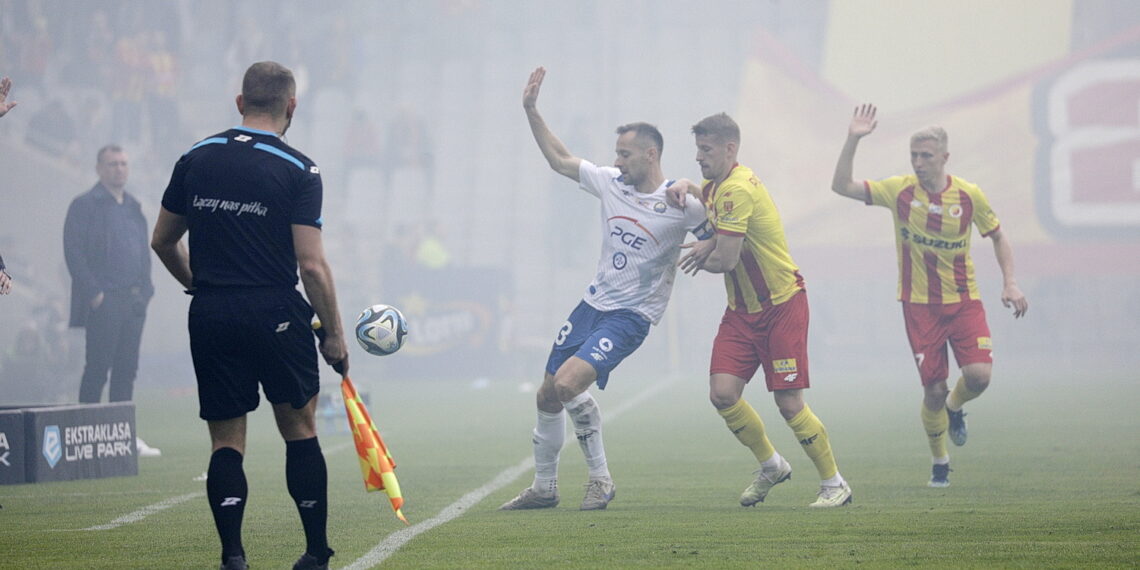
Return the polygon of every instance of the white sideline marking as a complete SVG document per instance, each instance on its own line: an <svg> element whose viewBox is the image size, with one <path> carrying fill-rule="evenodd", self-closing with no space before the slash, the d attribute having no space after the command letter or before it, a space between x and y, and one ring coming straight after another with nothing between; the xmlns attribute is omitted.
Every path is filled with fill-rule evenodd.
<svg viewBox="0 0 1140 570"><path fill-rule="evenodd" d="M461 516L466 510L478 503L488 495L504 487L528 471L533 467L533 455L528 457L501 472L486 484L466 494L453 503L445 507L434 517L406 528L401 529L389 535L381 542L351 564L343 568L346 570L363 570L377 566L416 536ZM617 406L611 412L606 412L605 421L611 423L625 412L646 400L672 383L674 378L665 382L654 384L649 388Z"/></svg>
<svg viewBox="0 0 1140 570"><path fill-rule="evenodd" d="M204 496L205 492L195 492L167 499L163 501L147 506L116 519L107 524L93 526L81 530L92 531L100 531L113 529L128 524L138 522L150 515L190 500Z"/></svg>
<svg viewBox="0 0 1140 570"><path fill-rule="evenodd" d="M136 496L144 494L168 495L170 489L145 489L136 491L111 491L89 492L51 493L51 498L69 497L92 497L115 496L125 495L126 496ZM6 494L0 493L0 499L39 499L43 496L39 494Z"/></svg>
<svg viewBox="0 0 1140 570"><path fill-rule="evenodd" d="M114 520L109 523L80 529L84 531L97 531L110 530L128 524L138 522L151 515L190 500L204 496L205 492L200 491L170 498L142 508ZM326 454L332 454L353 446L351 442L331 446L323 452Z"/></svg>

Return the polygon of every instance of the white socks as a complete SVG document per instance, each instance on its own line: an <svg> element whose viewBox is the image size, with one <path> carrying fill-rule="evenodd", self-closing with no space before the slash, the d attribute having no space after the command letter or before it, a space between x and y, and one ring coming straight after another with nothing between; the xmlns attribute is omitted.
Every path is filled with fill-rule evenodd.
<svg viewBox="0 0 1140 570"><path fill-rule="evenodd" d="M585 457L589 472L589 479L610 478L601 432L601 419L600 410L595 400L587 390L563 404L574 425L575 433Z"/></svg>
<svg viewBox="0 0 1140 570"><path fill-rule="evenodd" d="M559 456L565 440L566 426L563 412L550 413L537 409L537 419L533 434L535 469L535 476L532 488L545 496L553 495L557 490L557 483ZM601 432L601 414L596 401L588 391L562 404L574 423L575 433L585 457L590 479L611 478L604 449Z"/></svg>
<svg viewBox="0 0 1140 570"><path fill-rule="evenodd" d="M552 495L557 489L557 479L559 455L565 439L565 422L564 415L561 411L552 414L538 409L536 426L533 432L533 437L535 465L535 477L532 487L545 495Z"/></svg>
<svg viewBox="0 0 1140 570"><path fill-rule="evenodd" d="M767 471L772 471L778 468L782 459L781 455L776 451L770 458L760 463L762 470Z"/></svg>

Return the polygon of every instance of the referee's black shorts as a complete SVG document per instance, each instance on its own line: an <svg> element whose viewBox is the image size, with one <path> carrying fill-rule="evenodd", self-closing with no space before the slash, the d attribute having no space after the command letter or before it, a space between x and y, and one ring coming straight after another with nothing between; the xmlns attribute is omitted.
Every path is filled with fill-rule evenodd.
<svg viewBox="0 0 1140 570"><path fill-rule="evenodd" d="M296 409L302 408L319 390L319 375L315 337L311 329L313 310L297 290L291 288L197 289L190 306L189 325L192 357L197 379L201 418L208 421L234 419L259 407L259 383L268 401L274 404L289 403Z"/></svg>

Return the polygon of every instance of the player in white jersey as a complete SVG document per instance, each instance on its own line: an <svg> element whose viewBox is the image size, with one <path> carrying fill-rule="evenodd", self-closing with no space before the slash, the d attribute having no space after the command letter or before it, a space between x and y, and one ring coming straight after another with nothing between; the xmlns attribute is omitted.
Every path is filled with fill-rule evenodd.
<svg viewBox="0 0 1140 570"><path fill-rule="evenodd" d="M613 369L642 343L651 324L659 322L671 292L680 246L688 230L706 239L704 207L691 195L684 209L669 206L666 200L667 181L661 172L660 159L663 143L659 130L646 123L633 123L619 127L614 167L600 167L573 155L549 129L535 106L546 71L540 67L533 72L524 91L523 104L533 134L545 158L555 171L578 182L581 188L601 199L603 245L596 275L585 295L558 333L547 362L543 384L537 392L537 422L533 433L535 477L531 486L502 506L503 510L550 508L558 505L557 472L559 454L565 440L564 408L571 419L590 474L581 510L605 509L615 493L602 442L600 409L588 389L594 382L603 390Z"/></svg>

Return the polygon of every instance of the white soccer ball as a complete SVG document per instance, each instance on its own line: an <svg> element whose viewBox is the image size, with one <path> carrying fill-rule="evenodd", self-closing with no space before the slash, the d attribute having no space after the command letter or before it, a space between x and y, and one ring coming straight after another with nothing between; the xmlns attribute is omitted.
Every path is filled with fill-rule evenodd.
<svg viewBox="0 0 1140 570"><path fill-rule="evenodd" d="M408 333L407 321L402 313L394 307L382 304L378 304L366 308L358 317L355 328L355 336L362 347L370 354L381 356L393 354L401 348Z"/></svg>

